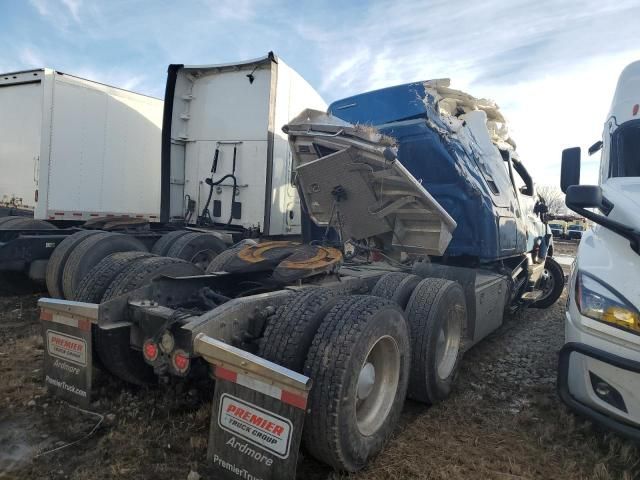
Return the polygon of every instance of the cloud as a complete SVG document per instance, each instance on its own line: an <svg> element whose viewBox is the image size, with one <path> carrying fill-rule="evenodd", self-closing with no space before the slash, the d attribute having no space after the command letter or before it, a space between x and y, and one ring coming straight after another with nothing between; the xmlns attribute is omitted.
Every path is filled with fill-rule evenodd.
<svg viewBox="0 0 640 480"><path fill-rule="evenodd" d="M231 62L275 52L316 87L327 101L386 86L432 78L451 77L453 87L496 100L509 120L521 155L536 177L553 176L547 183L557 183L561 147L589 144L598 137L618 73L624 64L640 56L635 18L640 18L640 5L637 0L606 2L599 0L523 0L470 2L466 0L377 0L369 2L343 2L337 7L332 1L292 4L283 0L192 0L187 8L175 2L155 0L132 2L125 0L30 0L32 16L45 22L37 39L27 35L29 22L13 22L0 36L18 46L0 52L2 64L22 66L44 60L54 68L160 96L164 89L167 63L205 64ZM586 164L586 172L596 170Z"/></svg>
<svg viewBox="0 0 640 480"><path fill-rule="evenodd" d="M68 9L70 13L76 22L80 22L80 18L79 14L80 8L82 4L82 0L62 0L62 2Z"/></svg>
<svg viewBox="0 0 640 480"><path fill-rule="evenodd" d="M576 145L587 146L599 138L618 75L624 65L640 57L640 44L637 40L637 28L630 19L640 17L640 4L636 1L601 2L594 0L539 1L531 3L527 0L468 2L461 0L425 2L414 0L400 2L382 1L358 11L358 21L351 15L341 21L339 16L330 29L307 23L299 26L295 32L314 47L321 73L320 91L329 101L353 94L397 84L434 78L450 77L453 87L465 90L479 97L493 98L502 108L509 122L521 156L538 182L557 185L559 181L560 156L563 148ZM584 181L597 181L597 160L588 157L583 164Z"/></svg>
<svg viewBox="0 0 640 480"><path fill-rule="evenodd" d="M84 0L29 0L29 2L35 9L39 15L51 23L57 29L64 31L68 31L72 24L81 24L80 10Z"/></svg>
<svg viewBox="0 0 640 480"><path fill-rule="evenodd" d="M218 19L229 20L246 21L254 18L256 11L256 2L252 2L251 0L209 0L207 3L212 12Z"/></svg>
<svg viewBox="0 0 640 480"><path fill-rule="evenodd" d="M44 62L40 53L35 50L31 47L26 46L22 48L19 55L19 59L21 63L21 67L34 67L41 68L45 66L45 62Z"/></svg>

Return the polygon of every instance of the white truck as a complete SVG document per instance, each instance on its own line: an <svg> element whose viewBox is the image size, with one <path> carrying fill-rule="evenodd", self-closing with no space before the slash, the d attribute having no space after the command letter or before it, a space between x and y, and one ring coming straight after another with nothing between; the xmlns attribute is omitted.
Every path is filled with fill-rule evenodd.
<svg viewBox="0 0 640 480"><path fill-rule="evenodd" d="M164 110L160 101L47 70L7 75L12 88L0 88L0 111L10 111L11 101L19 105L21 97L10 91L25 88L33 103L32 121L8 122L11 131L2 142L3 153L0 157L2 171L10 171L17 163L16 176L6 185L7 204L20 211L35 212L35 218L13 217L0 218L0 271L25 272L32 280L45 279L51 296L71 298L80 278L93 266L92 262L67 268L70 251L92 231L117 230L139 242L120 239L120 246L104 237L101 254L114 253L119 249L143 250L184 259L205 267L225 245L220 243L250 237L299 236L301 220L299 198L291 176L291 151L281 127L307 106L325 110L325 102L303 78L271 52L262 58L228 64L192 66L169 65ZM57 226L71 225L84 229L49 230ZM66 269L68 273L65 294L62 278ZM41 201L26 200L35 196Z"/></svg>
<svg viewBox="0 0 640 480"><path fill-rule="evenodd" d="M636 440L640 439L640 283L637 276L640 270L640 138L640 60L626 67L619 78L610 111L604 126L602 140L590 147L589 155L601 150L599 185L579 185L580 169L580 147L563 150L561 187L566 194L566 205L596 225L583 233L569 280L565 328L565 344L560 353L558 388L562 400L579 413L611 429Z"/></svg>
<svg viewBox="0 0 640 480"><path fill-rule="evenodd" d="M171 65L168 74L163 135L162 220L166 222L178 222L190 225L216 225L255 231L264 236L294 235L300 233L299 199L291 176L292 160L290 148L282 127L305 108L326 109L326 104L315 90L296 72L270 52L266 57L230 64L193 66Z"/></svg>
<svg viewBox="0 0 640 480"><path fill-rule="evenodd" d="M159 222L160 198L160 142L163 106L162 100L113 87L46 68L0 75L0 205L6 213L27 214L35 219L76 222L97 217L129 215Z"/></svg>

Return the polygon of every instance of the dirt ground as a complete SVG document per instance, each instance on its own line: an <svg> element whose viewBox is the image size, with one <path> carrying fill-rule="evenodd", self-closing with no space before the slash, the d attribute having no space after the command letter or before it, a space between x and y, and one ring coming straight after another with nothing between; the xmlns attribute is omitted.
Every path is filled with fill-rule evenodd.
<svg viewBox="0 0 640 480"><path fill-rule="evenodd" d="M458 479L467 478L640 479L640 451L633 444L613 434L602 431L568 411L558 398L555 389L557 353L563 342L563 316L565 295L548 310L527 310L508 319L503 327L465 355L457 385L450 399L433 407L407 402L400 426L390 444L363 472L344 478L363 479ZM97 399L89 412L80 411L47 395L43 386L42 347L36 309L37 295L0 297L0 478L15 479L186 479L192 470L205 478L213 478L205 460L212 390L210 385L175 385L154 389L133 389L103 374L97 377ZM336 479L342 477L303 455L299 470L300 479ZM562 254L572 254L570 247L563 247Z"/></svg>

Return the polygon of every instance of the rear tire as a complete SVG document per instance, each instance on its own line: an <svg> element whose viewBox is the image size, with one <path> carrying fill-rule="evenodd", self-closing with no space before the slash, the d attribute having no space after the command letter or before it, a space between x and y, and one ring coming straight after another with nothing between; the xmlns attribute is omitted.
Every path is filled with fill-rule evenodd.
<svg viewBox="0 0 640 480"><path fill-rule="evenodd" d="M391 300L398 304L401 308L405 309L412 293L415 288L422 279L416 275L398 272L384 274L378 281L372 290L371 294L375 296Z"/></svg>
<svg viewBox="0 0 640 480"><path fill-rule="evenodd" d="M259 344L259 356L275 363L300 373L303 371L306 357L315 335L322 321L339 297L333 290L322 288L310 288L302 291L286 304L280 307L275 314L269 321Z"/></svg>
<svg viewBox="0 0 640 480"><path fill-rule="evenodd" d="M407 306L406 311L411 333L411 345L412 357L408 396L415 400L430 404L435 404L445 399L450 394L453 383L456 377L462 353L462 346L467 318L465 297L462 287L457 283L449 280L434 278L426 278L419 283L412 294Z"/></svg>
<svg viewBox="0 0 640 480"><path fill-rule="evenodd" d="M127 266L118 274L105 291L102 302L105 302L116 297L149 284L152 280L162 275L181 276L201 275L203 273L201 269L195 265L180 259L165 257L151 256L153 257L143 258Z"/></svg>
<svg viewBox="0 0 640 480"><path fill-rule="evenodd" d="M207 233L191 232L181 236L175 240L167 251L166 256L186 260L198 266L204 271L213 259L227 248L226 244L214 235Z"/></svg>
<svg viewBox="0 0 640 480"><path fill-rule="evenodd" d="M130 343L130 328L106 329L97 328L95 332L95 345L98 356L105 368L117 377L129 383L137 385L143 385L156 382L157 378L151 366L145 362L142 352L132 347ZM149 257L140 259L128 265L119 273L105 292L102 301L107 301L148 284L152 279L164 274L172 274L177 276L203 273L195 265L182 260L164 257Z"/></svg>
<svg viewBox="0 0 640 480"><path fill-rule="evenodd" d="M167 252L174 242L179 238L191 232L187 230L179 230L177 231L169 232L156 241L152 248L151 252L157 255L163 256L167 256Z"/></svg>
<svg viewBox="0 0 640 480"><path fill-rule="evenodd" d="M348 296L338 300L322 322L314 339L305 364L305 374L313 380L314 386L310 392L308 406L311 412L306 419L303 436L306 448L313 456L338 470L354 472L364 467L370 458L380 452L390 437L398 421L406 395L410 361L410 345L407 324L400 308L391 301L371 296Z"/></svg>
<svg viewBox="0 0 640 480"><path fill-rule="evenodd" d="M71 252L64 268L62 284L63 288L64 297L68 299L74 298L75 292L85 275L106 256L112 253L130 251L147 251L146 247L140 241L133 237L127 235L110 232L101 232L84 240Z"/></svg>
<svg viewBox="0 0 640 480"><path fill-rule="evenodd" d="M46 271L46 285L50 296L54 298L64 298L63 287L63 274L66 263L72 251L83 241L88 237L100 233L100 231L84 230L75 233L65 238L54 250L48 261Z"/></svg>
<svg viewBox="0 0 640 480"><path fill-rule="evenodd" d="M544 290L545 294L542 298L531 304L531 307L543 309L549 307L555 303L562 294L564 287L564 272L561 265L552 258L548 256L545 261L545 271L549 276L549 280L552 284L549 288Z"/></svg>
<svg viewBox="0 0 640 480"><path fill-rule="evenodd" d="M111 254L104 258L94 267L89 272L80 283L74 295L74 301L93 303L100 303L108 287L122 270L143 258L154 256L150 253L146 252L130 251L132 252L119 252Z"/></svg>
<svg viewBox="0 0 640 480"><path fill-rule="evenodd" d="M258 243L251 239L244 239L220 253L210 262L206 268L206 273L209 274L219 272L224 272L225 267L227 262L231 259L235 257L236 253L244 247L248 245L254 245Z"/></svg>

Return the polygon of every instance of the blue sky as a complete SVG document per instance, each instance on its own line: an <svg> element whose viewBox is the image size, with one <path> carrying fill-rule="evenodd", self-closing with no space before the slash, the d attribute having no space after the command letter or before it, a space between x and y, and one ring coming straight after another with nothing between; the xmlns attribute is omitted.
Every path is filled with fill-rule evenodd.
<svg viewBox="0 0 640 480"><path fill-rule="evenodd" d="M599 138L618 74L627 63L640 59L640 0L525 0L373 1L197 0L189 1L139 0L0 0L0 72L45 66L162 98L168 63L203 64L227 62L258 57L272 50L300 73L329 101L359 92L400 83L433 78L451 77L453 87L463 89L476 96L492 98L503 108L521 156L540 184L558 184L561 149L573 145L586 147ZM595 181L597 158L583 164L583 182Z"/></svg>

